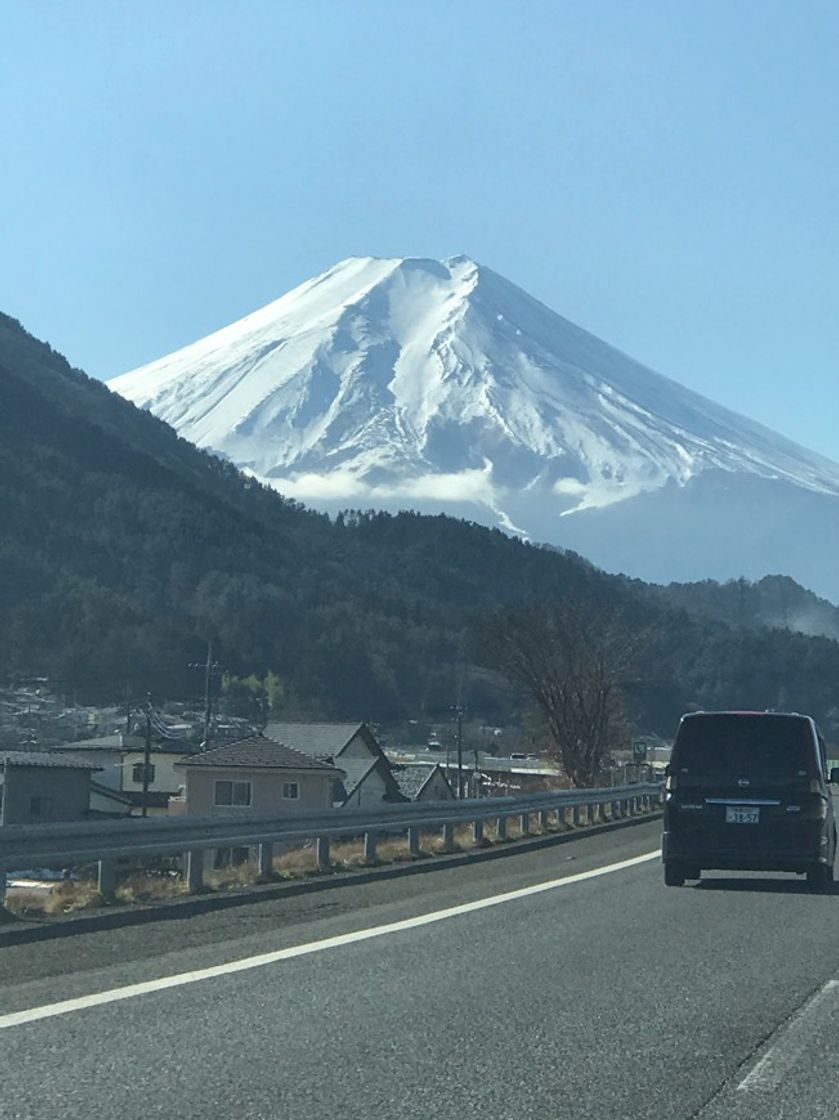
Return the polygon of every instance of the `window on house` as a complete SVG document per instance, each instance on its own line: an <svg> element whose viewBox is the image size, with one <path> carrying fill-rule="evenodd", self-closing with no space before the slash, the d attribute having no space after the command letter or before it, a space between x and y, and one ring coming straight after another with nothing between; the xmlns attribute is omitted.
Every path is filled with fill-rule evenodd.
<svg viewBox="0 0 839 1120"><path fill-rule="evenodd" d="M142 784L145 766L144 762L138 762L133 765L132 776L134 782ZM154 783L155 771L155 764L149 764L148 769L148 784Z"/></svg>
<svg viewBox="0 0 839 1120"><path fill-rule="evenodd" d="M35 816L46 816L50 814L52 809L52 803L50 798L41 796L30 797L29 808L30 815Z"/></svg>
<svg viewBox="0 0 839 1120"><path fill-rule="evenodd" d="M283 784L283 798L294 800L299 799L299 784L296 782L291 782Z"/></svg>
<svg viewBox="0 0 839 1120"><path fill-rule="evenodd" d="M214 805L219 806L249 806L251 802L251 783L246 781L235 781L217 780L214 784Z"/></svg>

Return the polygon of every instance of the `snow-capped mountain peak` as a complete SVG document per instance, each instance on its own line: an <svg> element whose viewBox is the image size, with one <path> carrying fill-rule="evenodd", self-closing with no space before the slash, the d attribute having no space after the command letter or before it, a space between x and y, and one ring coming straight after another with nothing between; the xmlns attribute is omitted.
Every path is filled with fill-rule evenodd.
<svg viewBox="0 0 839 1120"><path fill-rule="evenodd" d="M839 467L655 373L557 315L508 281L463 255L444 260L349 258L252 314L175 353L111 381L112 388L171 423L187 439L222 453L299 499L449 496L483 500L501 510L508 490L539 488L554 496L558 513L605 506L674 481L680 484L710 468L783 478L810 489L839 494Z"/></svg>
<svg viewBox="0 0 839 1120"><path fill-rule="evenodd" d="M223 454L293 498L329 508L352 505L449 509L545 540L567 542L570 522L674 486L683 489L702 479L751 477L830 497L839 496L839 466L647 368L557 314L501 276L463 255L444 260L349 258L250 315L174 353L110 381L111 388L172 424L185 438Z"/></svg>

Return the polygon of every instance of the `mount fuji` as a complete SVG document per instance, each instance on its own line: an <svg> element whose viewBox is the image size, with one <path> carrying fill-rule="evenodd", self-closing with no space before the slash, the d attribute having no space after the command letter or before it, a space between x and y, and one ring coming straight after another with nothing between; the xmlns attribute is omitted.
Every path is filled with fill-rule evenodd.
<svg viewBox="0 0 839 1120"><path fill-rule="evenodd" d="M788 574L820 594L839 600L839 576L832 558L839 547L839 464L818 455L658 374L566 320L490 269L462 256L445 260L349 258L247 317L159 360L109 381L110 388L163 419L191 442L219 453L288 496L331 512L350 506L452 513L542 542L574 549L606 569L658 581Z"/></svg>

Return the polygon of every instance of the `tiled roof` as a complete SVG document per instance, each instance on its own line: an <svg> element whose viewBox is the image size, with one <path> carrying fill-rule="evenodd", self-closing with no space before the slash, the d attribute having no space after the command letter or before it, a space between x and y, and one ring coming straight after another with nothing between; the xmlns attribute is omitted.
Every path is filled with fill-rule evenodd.
<svg viewBox="0 0 839 1120"><path fill-rule="evenodd" d="M340 752L359 730L363 723L295 722L271 722L266 725L265 731L270 737L312 757L319 758L333 758Z"/></svg>
<svg viewBox="0 0 839 1120"><path fill-rule="evenodd" d="M393 766L393 773L401 792L411 800L415 799L437 768L436 765Z"/></svg>
<svg viewBox="0 0 839 1120"><path fill-rule="evenodd" d="M374 770L378 772L385 784L386 788L383 800L388 801L399 801L403 800L400 789L395 781L391 767L387 760L383 757L353 759L341 758L338 763L345 774L343 785L345 793L344 802L348 802L358 788Z"/></svg>
<svg viewBox="0 0 839 1120"><path fill-rule="evenodd" d="M12 766L40 767L62 769L85 769L91 771L99 771L100 767L88 761L64 754L54 754L46 751L40 752L7 750L0 752L0 761Z"/></svg>
<svg viewBox="0 0 839 1120"><path fill-rule="evenodd" d="M264 735L254 735L183 758L177 765L183 767L239 767L330 771L335 772L334 767Z"/></svg>

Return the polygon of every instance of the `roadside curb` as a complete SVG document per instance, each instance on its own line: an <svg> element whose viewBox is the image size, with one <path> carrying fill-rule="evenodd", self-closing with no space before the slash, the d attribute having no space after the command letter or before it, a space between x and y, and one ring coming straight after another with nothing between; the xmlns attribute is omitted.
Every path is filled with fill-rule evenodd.
<svg viewBox="0 0 839 1120"><path fill-rule="evenodd" d="M199 894L157 904L112 905L88 911L37 920L9 917L0 927L0 946L17 945L161 921L178 920L201 914L304 894L365 884L376 880L423 874L437 870L496 859L629 828L660 819L662 815L659 810L639 816L560 832L533 836L470 851L442 854L352 871L327 872L297 880L266 883L216 894Z"/></svg>

